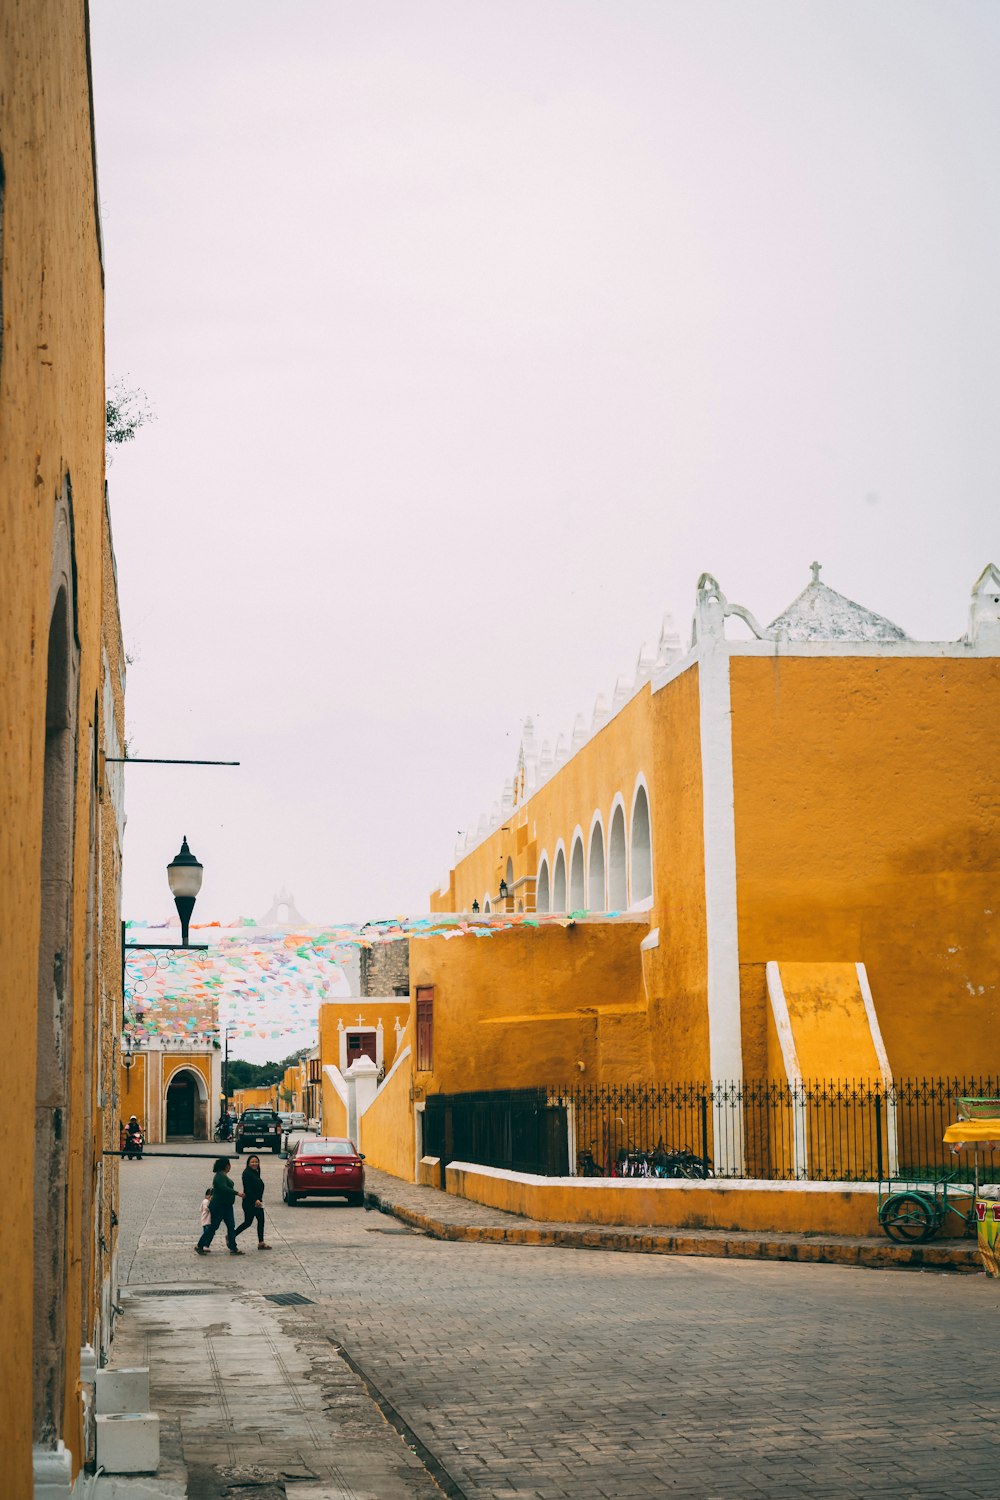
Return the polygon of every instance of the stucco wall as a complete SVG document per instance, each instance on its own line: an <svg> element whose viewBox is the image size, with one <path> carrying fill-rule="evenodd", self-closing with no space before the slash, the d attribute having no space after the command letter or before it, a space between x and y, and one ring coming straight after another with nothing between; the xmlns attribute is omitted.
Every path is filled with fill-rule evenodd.
<svg viewBox="0 0 1000 1500"><path fill-rule="evenodd" d="M720 1180L715 1182L578 1179L551 1179L457 1163L446 1167L447 1190L476 1202L541 1221L629 1225L870 1236L881 1233L877 1220L878 1184L827 1184Z"/></svg>
<svg viewBox="0 0 1000 1500"><path fill-rule="evenodd" d="M64 967L73 1008L66 1039L77 1061L83 1057L88 901L94 885L91 850L95 709L101 683L102 548L104 449L103 291L95 206L85 11L79 0L0 6L0 149L3 155L3 342L0 372L0 719L5 731L0 768L0 863L19 878L0 881L0 969L4 977L5 1046L0 1053L0 1087L6 1111L4 1217L20 1231L5 1241L0 1308L6 1351L0 1366L0 1494L20 1497L31 1490L33 1245L36 1034L41 898L40 868L53 520L57 497L71 492L76 605L75 639L78 643L76 778L71 939ZM82 1221L83 1181L94 1160L82 1140L87 1092L82 1068L71 1070L66 1117L66 1261L59 1318L68 1346L57 1427L79 1465L82 1444L79 1350L89 1302L82 1239L94 1230Z"/></svg>
<svg viewBox="0 0 1000 1500"><path fill-rule="evenodd" d="M409 1013L410 1005L409 996L383 996L374 1000L353 998L324 1003L319 1009L318 1023L320 1055L323 1064L340 1065L340 1050L341 1024L345 1032L358 1027L376 1027L381 1022L383 1029L383 1061L387 1072L395 1059L397 1043L396 1023L405 1028ZM404 943L397 946L404 948L408 945Z"/></svg>
<svg viewBox="0 0 1000 1500"><path fill-rule="evenodd" d="M1000 960L1000 806L996 793L1000 771L1000 660L991 659L853 657L849 658L735 658L731 661L740 950L743 964L844 960L865 962L892 1072L898 1076L996 1072Z"/></svg>
<svg viewBox="0 0 1000 1500"><path fill-rule="evenodd" d="M384 1081L375 1098L361 1119L359 1149L364 1152L368 1164L410 1181L414 1178L415 1157L412 1052L412 1037L409 1030L404 1037L397 1065Z"/></svg>
<svg viewBox="0 0 1000 1500"><path fill-rule="evenodd" d="M648 925L645 918L617 923L588 921L566 927L516 928L489 938L429 939L411 944L411 979L414 987L434 986L434 1072L417 1074L419 1088L431 1092L552 1085L578 1079L618 1081L649 1077L650 1060L639 947Z"/></svg>

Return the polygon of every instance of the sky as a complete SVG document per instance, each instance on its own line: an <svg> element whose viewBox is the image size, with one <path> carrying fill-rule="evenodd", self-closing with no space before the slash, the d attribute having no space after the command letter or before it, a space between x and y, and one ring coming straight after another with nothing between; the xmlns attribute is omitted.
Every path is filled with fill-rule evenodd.
<svg viewBox="0 0 1000 1500"><path fill-rule="evenodd" d="M1000 554L997 359L1000 342L1000 9L993 0L419 0L142 0L91 0L93 71L106 274L108 379L143 391L156 418L113 457L109 483L128 670L126 713L131 755L239 759L240 769L128 767L124 915L157 922L173 914L164 869L185 833L206 870L195 922L262 915L283 885L317 924L423 911L452 862L455 839L492 807L513 770L525 715L553 742L656 641L666 611L686 636L701 571L766 622L798 595L818 558L826 582L927 640L961 636L974 577Z"/></svg>

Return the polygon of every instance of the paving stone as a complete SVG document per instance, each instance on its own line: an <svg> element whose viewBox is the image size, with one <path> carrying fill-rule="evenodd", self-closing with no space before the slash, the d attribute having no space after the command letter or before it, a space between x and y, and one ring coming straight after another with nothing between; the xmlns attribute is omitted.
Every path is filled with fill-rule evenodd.
<svg viewBox="0 0 1000 1500"><path fill-rule="evenodd" d="M991 1331L1000 1308L1000 1286L980 1276L727 1259L581 1254L578 1250L435 1240L421 1234L369 1234L364 1211L320 1203L287 1210L277 1202L281 1163L264 1160L272 1254L193 1256L204 1166L148 1160L124 1181L121 1265L133 1292L177 1285L211 1289L209 1297L132 1298L122 1331L148 1350L154 1394L172 1402L187 1443L221 1462L241 1463L254 1443L265 1466L291 1451L320 1477L318 1483L282 1480L292 1500L440 1493L387 1486L430 1481L419 1457L390 1427L337 1350L343 1350L469 1500L642 1500L646 1498L870 1500L995 1500L1000 1457ZM272 1291L300 1291L314 1305L280 1309L262 1299ZM275 1383L274 1396L253 1388L256 1374Z"/></svg>

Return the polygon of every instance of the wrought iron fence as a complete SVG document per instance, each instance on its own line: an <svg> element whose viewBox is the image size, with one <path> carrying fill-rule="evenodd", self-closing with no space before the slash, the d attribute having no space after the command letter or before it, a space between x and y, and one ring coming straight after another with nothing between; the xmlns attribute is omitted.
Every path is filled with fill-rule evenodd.
<svg viewBox="0 0 1000 1500"><path fill-rule="evenodd" d="M944 1128L955 1119L958 1097L997 1097L1000 1083L996 1078L898 1079L888 1086L881 1080L807 1080L795 1085L769 1080L705 1083L569 1086L550 1095L566 1104L576 1168L615 1175L631 1157L688 1150L718 1176L795 1180L861 1181L939 1176L961 1165L943 1139ZM987 1154L981 1167L986 1180L1000 1179L1000 1163Z"/></svg>
<svg viewBox="0 0 1000 1500"><path fill-rule="evenodd" d="M687 1153L696 1176L699 1166L717 1176L782 1180L862 1181L935 1178L965 1166L942 1141L945 1127L956 1118L957 1098L1000 1096L1000 1078L898 1079L888 1086L881 1080L808 1080L796 1085L758 1078L739 1082L603 1085L570 1084L564 1088L428 1096L424 1116L424 1151L442 1161L465 1160L483 1165L553 1176L580 1172L617 1176L647 1158L653 1171L673 1153ZM1000 1154L981 1157L982 1179L1000 1181Z"/></svg>
<svg viewBox="0 0 1000 1500"><path fill-rule="evenodd" d="M563 1176L569 1171L567 1109L564 1103L551 1098L545 1088L500 1092L475 1092L451 1095L431 1095L426 1099L423 1127L423 1149L426 1154L439 1157L443 1165L454 1160L544 1175Z"/></svg>

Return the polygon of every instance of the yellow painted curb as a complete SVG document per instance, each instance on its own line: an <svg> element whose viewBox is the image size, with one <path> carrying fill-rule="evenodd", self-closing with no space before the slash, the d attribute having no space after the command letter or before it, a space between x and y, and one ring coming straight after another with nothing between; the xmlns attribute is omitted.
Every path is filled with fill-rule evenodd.
<svg viewBox="0 0 1000 1500"><path fill-rule="evenodd" d="M710 1234L681 1230L642 1230L608 1227L471 1225L445 1222L388 1201L371 1191L367 1199L372 1206L437 1239L453 1242L592 1249L621 1252L785 1261L871 1268L922 1268L970 1272L983 1270L975 1245L952 1242L909 1246L885 1240L797 1236L771 1236L754 1233L727 1234L722 1231Z"/></svg>

